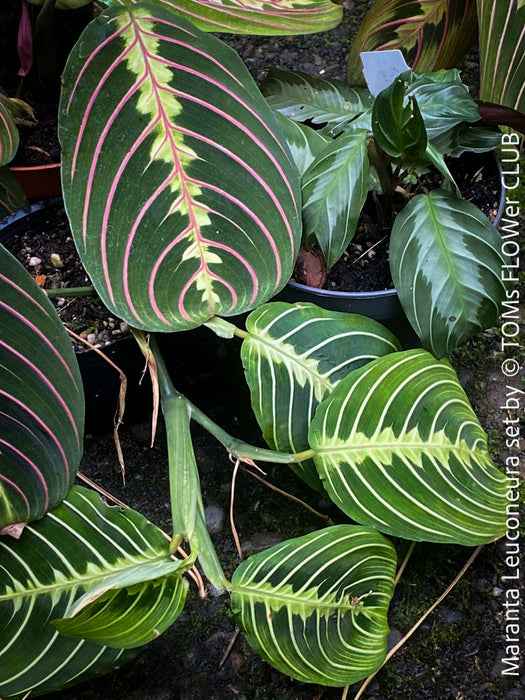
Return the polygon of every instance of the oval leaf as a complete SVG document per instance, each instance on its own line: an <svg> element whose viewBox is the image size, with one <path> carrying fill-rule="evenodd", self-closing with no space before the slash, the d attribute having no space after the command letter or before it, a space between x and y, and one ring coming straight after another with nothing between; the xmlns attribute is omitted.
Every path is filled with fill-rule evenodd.
<svg viewBox="0 0 525 700"><path fill-rule="evenodd" d="M276 302L263 306L251 313L246 322L249 335L243 342L241 352L247 382L250 388L252 407L265 439L271 448L281 452L299 452L308 449L308 427L318 405L347 373L380 356L400 349L399 343L389 331L371 319L356 315L329 311L310 304L291 304ZM313 464L310 460L290 465L311 487L320 488L319 478Z"/></svg>
<svg viewBox="0 0 525 700"><path fill-rule="evenodd" d="M372 108L373 99L368 89L354 88L341 81L334 79L328 80L299 72L270 69L261 89L271 107L298 122L310 121L317 125L325 125L321 132L331 137L336 136L346 129L352 122ZM359 128L366 128L362 124Z"/></svg>
<svg viewBox="0 0 525 700"><path fill-rule="evenodd" d="M393 593L396 562L395 550L389 542L378 533L351 525L339 525L284 542L250 558L238 567L232 579L232 606L237 623L254 649L273 666L297 680L331 686L344 686L355 682L374 672L385 659L388 628L386 614Z"/></svg>
<svg viewBox="0 0 525 700"><path fill-rule="evenodd" d="M310 426L309 441L316 453L314 460L329 496L343 511L357 522L396 536L414 540L456 543L469 546L489 542L501 536L505 530L505 508L506 478L492 463L487 450L486 437L450 365L445 361L437 361L425 350L412 350L380 358L346 376L319 407Z"/></svg>
<svg viewBox="0 0 525 700"><path fill-rule="evenodd" d="M359 130L341 136L328 145L316 158L303 175L302 185L303 203L303 238L308 246L318 243L329 269L337 262L355 234L360 214L368 193L370 170L367 152L368 134L366 130Z"/></svg>
<svg viewBox="0 0 525 700"><path fill-rule="evenodd" d="M500 251L501 237L496 229L476 206L438 188L429 194L415 196L396 218L391 234L390 249L390 265L393 279L402 306L411 324L421 339L424 346L438 358L448 355L462 342L481 330L495 325L504 299L506 286L501 277L501 269L505 261Z"/></svg>
<svg viewBox="0 0 525 700"><path fill-rule="evenodd" d="M0 529L38 519L65 498L74 480L82 453L84 414L84 397L81 379L71 343L51 303L29 274L12 255L0 246L0 487Z"/></svg>
<svg viewBox="0 0 525 700"><path fill-rule="evenodd" d="M107 578L104 582L86 592L76 603L67 610L63 618L53 621L58 632L62 635L84 639L114 648L123 649L139 647L156 638L170 626L179 616L184 606L188 584L179 573L172 573L180 567L181 561L165 560L151 564L145 563Z"/></svg>
<svg viewBox="0 0 525 700"><path fill-rule="evenodd" d="M147 5L134 5L131 9L112 7L88 26L69 58L65 72L59 133L63 149L62 172L65 203L79 253L103 302L118 316L141 330L180 330L198 326L215 314L229 316L249 309L271 297L290 277L300 237L298 172L281 142L283 138L276 120L239 57L223 43L167 11Z"/></svg>
<svg viewBox="0 0 525 700"><path fill-rule="evenodd" d="M135 653L106 648L97 643L61 636L51 621L65 616L67 610L85 593L108 581L125 585L127 575L135 586L127 590L128 607L141 603L141 593L146 592L150 608L161 615L150 616L145 608L140 616L126 610L126 618L154 630L166 621L154 600L162 591L162 586L138 584L140 567L144 565L144 577L147 581L154 566L176 568L178 564L169 560L169 543L161 531L132 509L106 506L95 492L75 486L65 502L38 522L28 525L18 541L5 538L0 539L0 625L3 631L0 647L0 685L4 698L34 689L43 694L109 671L132 657ZM116 632L116 608L110 607L102 612ZM185 591L186 583L181 583L175 611ZM122 593L116 603L124 609Z"/></svg>

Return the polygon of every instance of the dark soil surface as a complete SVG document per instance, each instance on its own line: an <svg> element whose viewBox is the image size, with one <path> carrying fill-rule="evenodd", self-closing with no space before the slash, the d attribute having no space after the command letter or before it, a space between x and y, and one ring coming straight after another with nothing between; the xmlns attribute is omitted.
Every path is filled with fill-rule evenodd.
<svg viewBox="0 0 525 700"><path fill-rule="evenodd" d="M129 326L119 319L113 317L95 293L74 296L68 290L72 288L90 287L91 282L80 260L74 244L68 220L61 199L48 201L43 209L34 208L26 217L12 216L12 223L0 228L0 241L24 266L36 280L39 286L48 290L64 290L64 295L52 296L52 301L59 315L66 327L96 347L103 348L117 340L130 336ZM75 351L83 352L91 348L81 341L74 340Z"/></svg>

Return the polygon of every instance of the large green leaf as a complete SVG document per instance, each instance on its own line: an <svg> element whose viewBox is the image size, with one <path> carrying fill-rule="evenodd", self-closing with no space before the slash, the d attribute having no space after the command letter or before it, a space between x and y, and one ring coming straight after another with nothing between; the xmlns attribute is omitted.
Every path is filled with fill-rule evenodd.
<svg viewBox="0 0 525 700"><path fill-rule="evenodd" d="M75 478L82 452L84 407L82 383L71 343L51 303L29 274L12 255L0 245L0 531L19 532L19 528L10 527L40 518L66 496Z"/></svg>
<svg viewBox="0 0 525 700"><path fill-rule="evenodd" d="M506 478L491 461L487 449L486 437L449 363L437 360L424 350L410 350L380 358L351 373L341 380L327 399L321 403L310 426L309 441L316 453L314 459L329 496L341 509L357 522L396 536L409 539L472 545L489 542L503 535L505 530Z"/></svg>
<svg viewBox="0 0 525 700"><path fill-rule="evenodd" d="M362 84L360 53L366 51L400 49L404 54L407 64L417 71L433 71L443 68L453 68L467 52L476 39L476 0L384 0L374 0L371 8L360 26L349 53L348 66L348 81L352 84Z"/></svg>
<svg viewBox="0 0 525 700"><path fill-rule="evenodd" d="M385 659L388 628L386 614L393 591L396 562L395 550L389 542L378 533L351 525L339 525L282 543L250 558L239 566L232 579L232 606L237 623L254 649L274 667L298 680L332 686L344 686L355 682L374 672Z"/></svg>
<svg viewBox="0 0 525 700"><path fill-rule="evenodd" d="M172 624L182 611L186 597L187 585L185 581L177 571L182 562L166 558L153 564L143 563L111 576L88 591L67 610L63 618L54 620L54 625L61 635L84 639L114 648L123 649L139 647L156 638Z"/></svg>
<svg viewBox="0 0 525 700"><path fill-rule="evenodd" d="M397 217L392 231L390 245L390 263L393 280L406 315L427 349L431 350L436 357L448 356L457 345L481 330L495 325L504 299L506 286L501 277L501 271L504 261L501 251L501 237L496 229L475 205L438 188L429 194L415 196Z"/></svg>
<svg viewBox="0 0 525 700"><path fill-rule="evenodd" d="M290 278L300 236L299 174L285 147L277 121L239 57L223 43L162 8L139 3L130 9L112 7L89 25L69 57L64 75L59 134L63 149L62 173L65 204L79 253L100 296L113 313L140 329L165 331L186 329L202 324L215 314L229 316L248 310L271 297Z"/></svg>
<svg viewBox="0 0 525 700"><path fill-rule="evenodd" d="M276 69L270 69L261 89L272 108L299 122L310 121L314 124L323 126L322 133L331 136L336 136L346 129L353 121L361 122L359 118L372 108L373 98L367 89L353 88L341 81L335 79L327 80L296 71L283 71ZM358 128L367 128L360 123Z"/></svg>
<svg viewBox="0 0 525 700"><path fill-rule="evenodd" d="M255 35L293 35L325 31L338 25L342 18L342 7L330 0L259 0L230 0L226 3L215 0L151 0L151 4L168 9L177 16L182 16L204 31L220 32ZM107 4L125 4L129 6L135 4L140 0L112 0Z"/></svg>
<svg viewBox="0 0 525 700"><path fill-rule="evenodd" d="M307 246L318 243L326 262L327 267L331 268L339 259L354 235L361 211L368 194L370 171L368 155L368 132L364 129L341 135L331 143L319 154L305 172L302 181L303 207L303 238Z"/></svg>
<svg viewBox="0 0 525 700"><path fill-rule="evenodd" d="M4 699L36 689L36 694L49 692L106 672L132 657L133 653L104 647L94 642L61 636L52 622L67 615L84 593L90 592L94 600L90 611L99 613L84 632L91 637L104 636L118 645L142 643L172 622L180 611L187 585L181 578L174 584L173 574L181 563L169 560L169 543L161 531L132 509L106 506L96 493L76 486L64 502L42 519L27 526L20 540L0 538L0 626L3 632L0 644L0 685ZM168 612L162 605L167 588L172 598ZM107 588L106 604L100 605L95 596ZM122 620L135 627L126 630ZM111 593L120 590L110 603ZM160 578L151 578L155 572Z"/></svg>
<svg viewBox="0 0 525 700"><path fill-rule="evenodd" d="M318 405L347 373L373 359L399 349L399 343L389 331L371 319L356 315L325 310L312 304L290 304L275 302L261 307L251 313L246 322L248 337L243 341L241 355L251 395L252 407L265 439L271 448L283 452L299 452L308 449L308 427ZM315 488L319 488L319 479L311 459L291 466L305 481Z"/></svg>
<svg viewBox="0 0 525 700"><path fill-rule="evenodd" d="M477 0L478 13L480 56L480 96L482 100L502 104L525 113L525 30L525 3L521 0Z"/></svg>

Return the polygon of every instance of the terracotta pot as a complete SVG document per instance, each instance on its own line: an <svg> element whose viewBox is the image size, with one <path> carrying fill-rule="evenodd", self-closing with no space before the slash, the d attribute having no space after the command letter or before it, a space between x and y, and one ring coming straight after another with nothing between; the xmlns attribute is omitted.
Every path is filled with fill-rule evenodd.
<svg viewBox="0 0 525 700"><path fill-rule="evenodd" d="M53 163L53 164L29 167L12 167L10 169L21 185L28 199L32 200L37 199L44 199L50 197L61 195L60 163Z"/></svg>

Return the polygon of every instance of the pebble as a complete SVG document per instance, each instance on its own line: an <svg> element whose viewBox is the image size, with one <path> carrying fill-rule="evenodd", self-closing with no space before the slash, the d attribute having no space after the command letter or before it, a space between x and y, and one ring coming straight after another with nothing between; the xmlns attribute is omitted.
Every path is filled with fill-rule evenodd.
<svg viewBox="0 0 525 700"><path fill-rule="evenodd" d="M216 503L209 503L205 508L205 516L207 527L211 535L221 532L224 521L224 510Z"/></svg>
<svg viewBox="0 0 525 700"><path fill-rule="evenodd" d="M41 259L35 256L34 256L29 259L28 264L30 267L34 267L41 264Z"/></svg>
<svg viewBox="0 0 525 700"><path fill-rule="evenodd" d="M94 344L96 340L96 334L94 333L89 333L86 338L86 339L89 343Z"/></svg>
<svg viewBox="0 0 525 700"><path fill-rule="evenodd" d="M52 264L56 269L60 269L64 267L64 264L61 257L58 253L53 253L50 255L50 259Z"/></svg>
<svg viewBox="0 0 525 700"><path fill-rule="evenodd" d="M387 648L389 652L403 637L402 631L395 629L391 629L388 635L387 640Z"/></svg>

